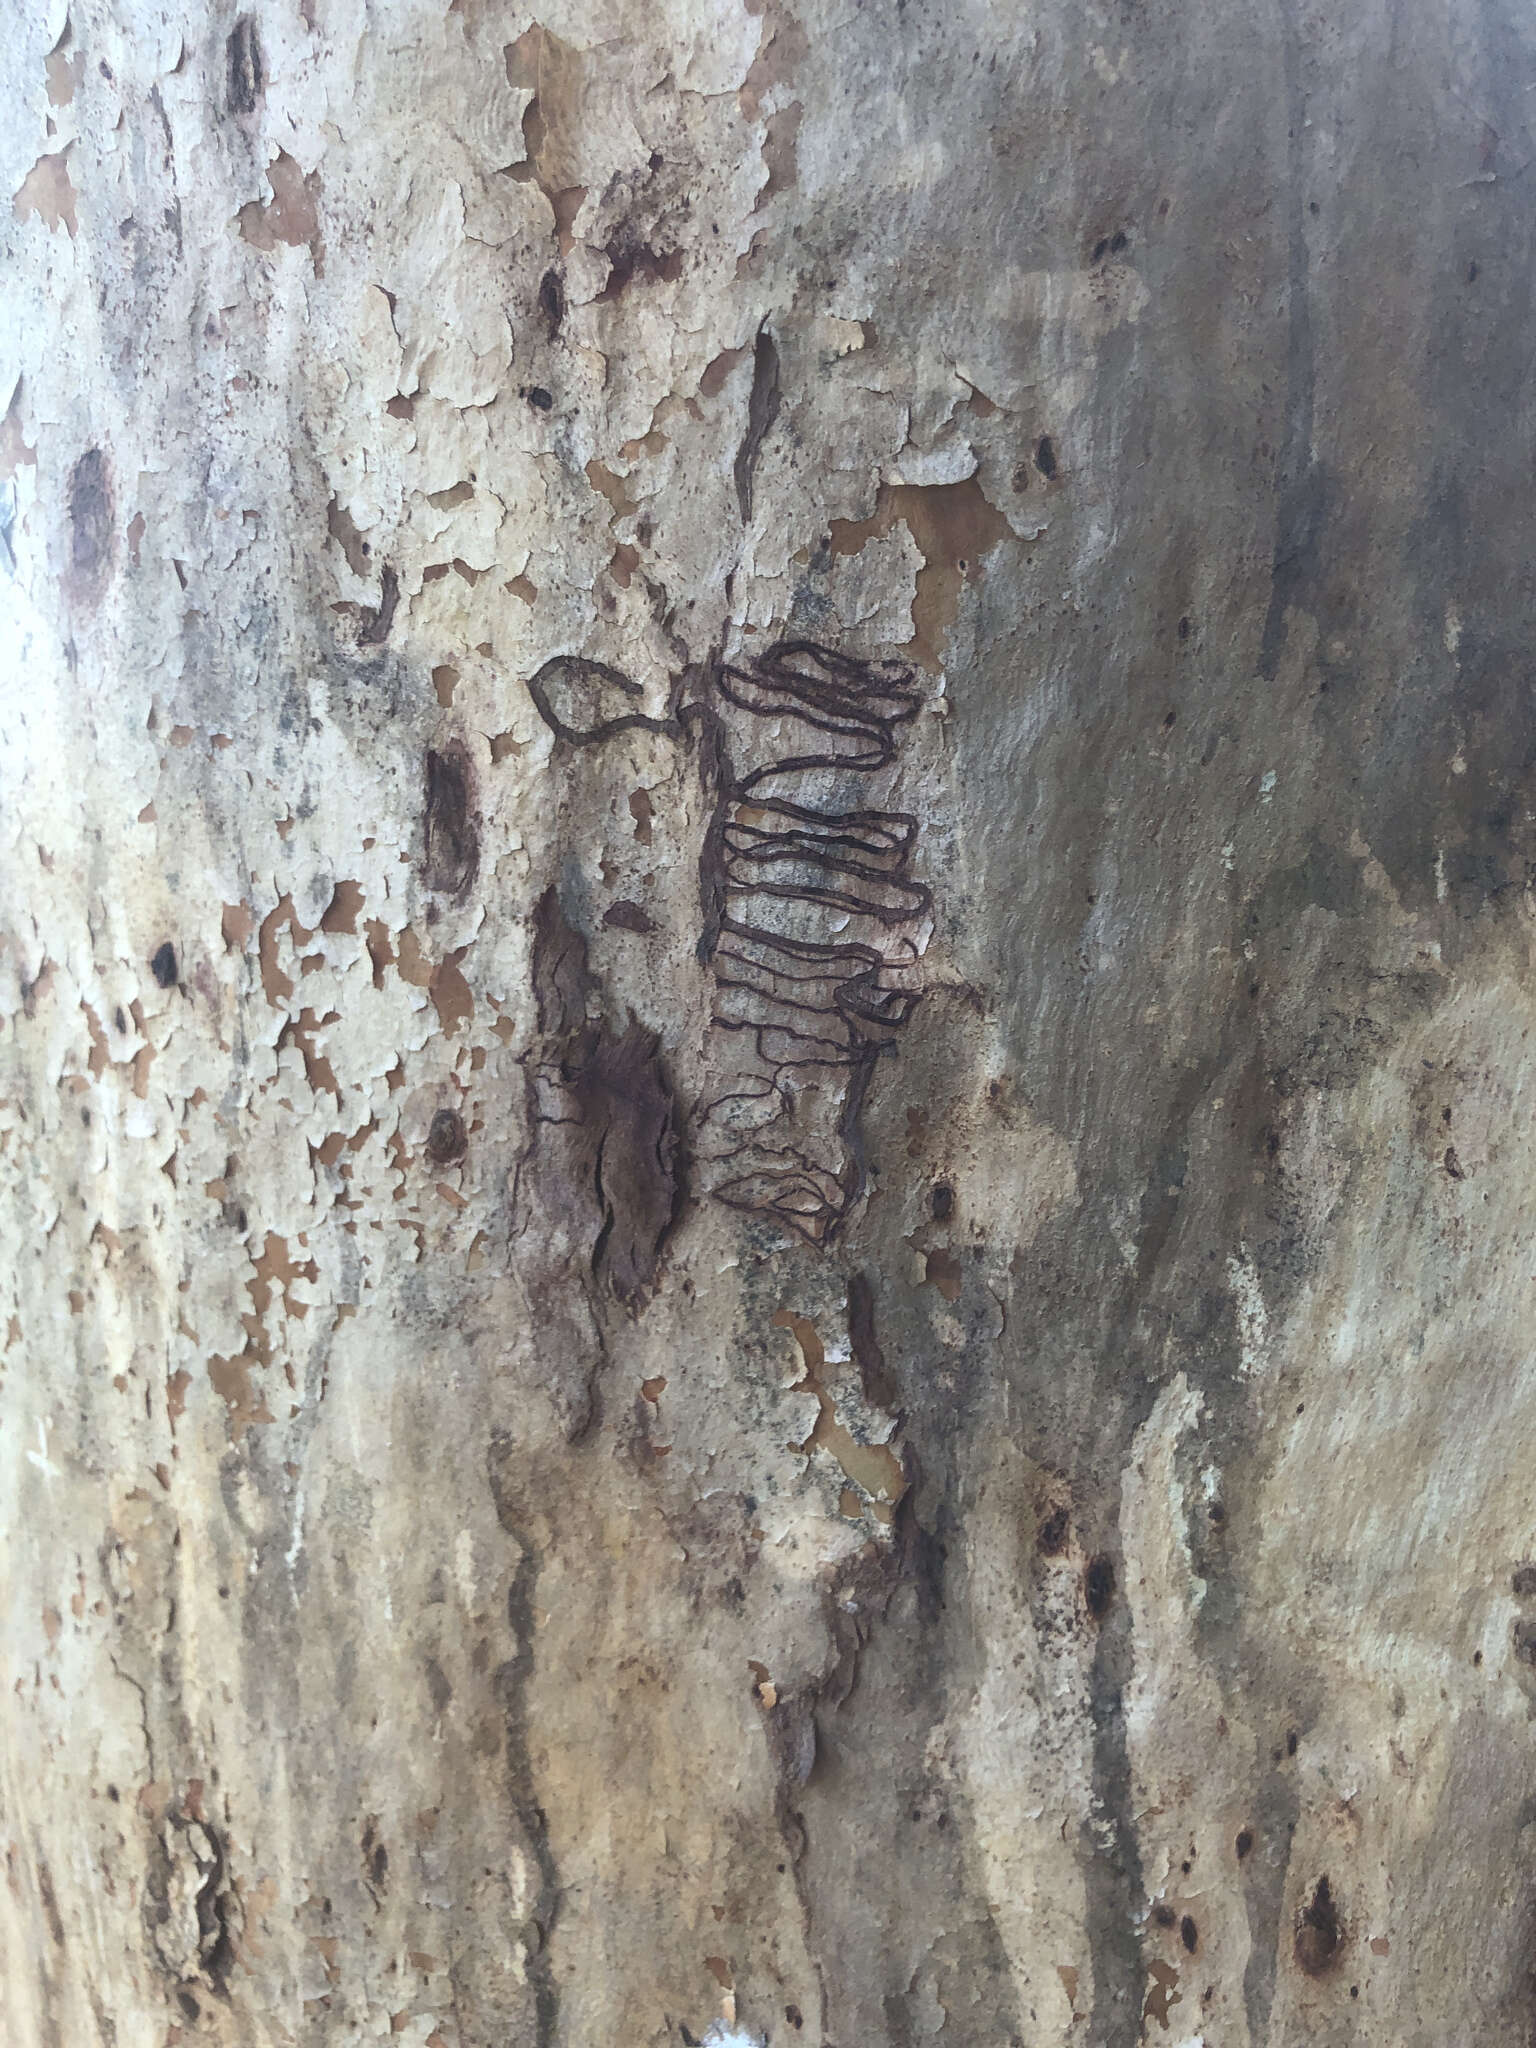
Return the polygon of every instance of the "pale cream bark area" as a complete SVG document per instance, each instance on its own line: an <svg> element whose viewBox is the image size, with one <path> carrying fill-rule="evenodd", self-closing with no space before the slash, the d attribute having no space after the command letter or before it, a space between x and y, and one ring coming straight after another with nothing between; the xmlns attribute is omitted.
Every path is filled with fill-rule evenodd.
<svg viewBox="0 0 1536 2048"><path fill-rule="evenodd" d="M484 0L18 0L0 11L0 1533L0 2037L8 2048L308 2048L398 2038L419 2048L1138 2048L1487 2048L1536 2040L1536 1282L1531 311L1536 24L1523 7L1239 0L1170 12L1126 0L551 0L536 14Z"/></svg>

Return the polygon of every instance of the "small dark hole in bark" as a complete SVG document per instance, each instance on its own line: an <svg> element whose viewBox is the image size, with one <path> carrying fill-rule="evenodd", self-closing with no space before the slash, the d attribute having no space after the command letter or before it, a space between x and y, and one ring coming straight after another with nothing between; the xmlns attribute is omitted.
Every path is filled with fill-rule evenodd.
<svg viewBox="0 0 1536 2048"><path fill-rule="evenodd" d="M1187 616L1181 616L1178 623L1178 636L1182 642L1188 639L1191 629L1191 622Z"/></svg>
<svg viewBox="0 0 1536 2048"><path fill-rule="evenodd" d="M178 968L176 955L172 942L166 941L157 950L151 962L151 970L157 984L163 989L175 986L178 979Z"/></svg>
<svg viewBox="0 0 1536 2048"><path fill-rule="evenodd" d="M1294 1757L1297 1753L1299 1742L1298 1734L1294 1731L1289 1731L1286 1740L1286 1753L1288 1757Z"/></svg>
<svg viewBox="0 0 1536 2048"><path fill-rule="evenodd" d="M1057 1556L1066 1546L1069 1528L1069 1512L1066 1506L1060 1505L1051 1510L1040 1525L1037 1537L1037 1547L1043 1555Z"/></svg>
<svg viewBox="0 0 1536 2048"><path fill-rule="evenodd" d="M1253 1847L1253 1835L1249 1829L1243 1828L1238 1833L1235 1840L1235 1846L1236 1854L1239 1860L1245 1859Z"/></svg>
<svg viewBox="0 0 1536 2048"><path fill-rule="evenodd" d="M551 410L554 402L552 395L546 388L534 386L528 389L526 395L529 403L537 409L547 412Z"/></svg>
<svg viewBox="0 0 1536 2048"><path fill-rule="evenodd" d="M932 1188L930 1198L930 1211L932 1219L937 1222L949 1221L954 1209L954 1192L952 1187L944 1182L938 1182Z"/></svg>
<svg viewBox="0 0 1536 2048"><path fill-rule="evenodd" d="M1111 237L1109 245L1110 253L1118 254L1124 251L1128 245L1128 237L1124 231L1118 231Z"/></svg>
<svg viewBox="0 0 1536 2048"><path fill-rule="evenodd" d="M1196 1923L1191 1916L1185 1914L1180 1924L1181 1940L1186 1951L1192 1954L1196 1951L1198 1944L1198 1931Z"/></svg>
<svg viewBox="0 0 1536 2048"><path fill-rule="evenodd" d="M557 273L553 269L546 271L541 281L538 294L538 303L551 339L557 333L563 321L565 310L565 301L562 283Z"/></svg>
<svg viewBox="0 0 1536 2048"><path fill-rule="evenodd" d="M785 2020L798 2032L803 2026L803 2017L798 2007L789 2004L785 2009Z"/></svg>
<svg viewBox="0 0 1536 2048"><path fill-rule="evenodd" d="M1153 1910L1152 1917L1155 1924L1159 1927L1165 1929L1171 1928L1175 1925L1177 1916L1172 1908L1165 1904L1159 1904Z"/></svg>
<svg viewBox="0 0 1536 2048"><path fill-rule="evenodd" d="M1057 474L1057 460L1052 441L1049 436L1042 436L1038 443L1035 455L1036 465L1042 475L1049 481Z"/></svg>

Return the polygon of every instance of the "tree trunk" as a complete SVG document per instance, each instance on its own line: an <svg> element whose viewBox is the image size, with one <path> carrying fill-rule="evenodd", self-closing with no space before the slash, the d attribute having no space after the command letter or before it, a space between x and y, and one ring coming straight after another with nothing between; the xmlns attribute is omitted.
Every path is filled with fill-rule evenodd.
<svg viewBox="0 0 1536 2048"><path fill-rule="evenodd" d="M489 0L28 1L0 12L8 299L3 319L3 1275L0 1997L15 2047L404 2043L436 2048L597 2048L700 2041L844 2048L1529 2043L1536 2021L1531 1709L1536 1701L1532 1128L1536 1073L1531 320L1536 19L1515 4L1145 7L1137 0L551 0L537 19Z"/></svg>

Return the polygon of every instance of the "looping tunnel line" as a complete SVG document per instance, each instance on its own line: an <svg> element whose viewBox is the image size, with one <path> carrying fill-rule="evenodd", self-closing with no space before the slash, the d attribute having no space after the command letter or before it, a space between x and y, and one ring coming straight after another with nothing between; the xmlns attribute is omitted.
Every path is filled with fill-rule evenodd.
<svg viewBox="0 0 1536 2048"><path fill-rule="evenodd" d="M923 701L914 670L899 660L863 660L809 639L783 639L746 664L712 662L696 700L678 703L687 677L676 681L664 719L634 711L577 722L582 698L639 698L639 686L608 665L569 656L547 661L527 686L543 720L562 742L587 747L632 729L679 737L696 728L700 773L713 803L700 854L702 932L697 953L714 980L713 1026L740 1040L746 1053L728 1084L698 1108L699 1149L715 1198L734 1208L771 1216L813 1244L831 1242L860 1196L868 1176L857 1123L873 1070L919 1001L920 927L933 908L932 891L910 873L920 827L913 813L840 803L840 783L882 772L898 760L900 731L917 717ZM752 758L742 769L732 759L733 743Z"/></svg>

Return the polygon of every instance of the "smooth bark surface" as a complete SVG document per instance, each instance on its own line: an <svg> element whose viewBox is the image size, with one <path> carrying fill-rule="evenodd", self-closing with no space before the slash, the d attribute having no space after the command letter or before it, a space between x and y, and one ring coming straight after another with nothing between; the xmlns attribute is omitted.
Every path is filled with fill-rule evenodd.
<svg viewBox="0 0 1536 2048"><path fill-rule="evenodd" d="M615 2048L711 2039L831 2048L1525 2044L1536 2024L1533 1024L1532 291L1536 20L1521 6L940 0L371 0L24 0L0 10L5 300L0 316L0 1233L0 2003L15 2047L408 2043L423 2048Z"/></svg>

